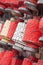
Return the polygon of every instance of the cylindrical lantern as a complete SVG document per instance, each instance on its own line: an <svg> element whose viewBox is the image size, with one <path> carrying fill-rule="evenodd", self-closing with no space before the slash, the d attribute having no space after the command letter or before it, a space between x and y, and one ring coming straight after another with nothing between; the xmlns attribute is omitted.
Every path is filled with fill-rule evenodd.
<svg viewBox="0 0 43 65"><path fill-rule="evenodd" d="M29 19L31 20L28 20L26 28L24 34L23 41L26 42L30 42L36 45L40 46L39 39L39 38L41 35L41 33L39 29L39 20L33 19Z"/></svg>
<svg viewBox="0 0 43 65"><path fill-rule="evenodd" d="M16 29L12 38L12 39L15 43L15 46L12 47L19 51L22 51L22 48L18 46L21 46L18 44L19 42L21 45L22 41L22 40L24 33L26 25L26 23L21 20L21 23L20 20L18 20L19 22ZM19 31L18 32L18 30L19 30ZM16 43L16 42L17 42L17 43Z"/></svg>
<svg viewBox="0 0 43 65"><path fill-rule="evenodd" d="M6 21L1 32L2 40L3 41L8 43L11 39L13 35L13 33L14 33L18 23L18 21L12 20L6 20Z"/></svg>

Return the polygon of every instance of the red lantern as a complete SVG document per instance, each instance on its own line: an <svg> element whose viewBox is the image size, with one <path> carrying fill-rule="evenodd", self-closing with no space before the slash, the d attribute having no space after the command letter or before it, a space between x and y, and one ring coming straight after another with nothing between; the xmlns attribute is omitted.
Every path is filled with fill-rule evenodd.
<svg viewBox="0 0 43 65"><path fill-rule="evenodd" d="M23 40L23 41L28 42L34 43L36 45L40 46L39 39L40 35L41 37L41 32L39 30L39 20L33 19L29 19L31 20L28 20L27 24L24 35Z"/></svg>
<svg viewBox="0 0 43 65"><path fill-rule="evenodd" d="M18 21L10 20L12 21L7 20L5 23L1 32L1 36L3 37L3 35L5 39L8 38L10 40L12 38L13 34L14 33L18 23Z"/></svg>

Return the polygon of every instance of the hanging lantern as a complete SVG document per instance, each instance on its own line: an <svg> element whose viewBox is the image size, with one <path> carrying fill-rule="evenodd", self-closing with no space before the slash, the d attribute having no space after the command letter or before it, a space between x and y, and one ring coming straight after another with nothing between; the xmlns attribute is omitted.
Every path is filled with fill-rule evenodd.
<svg viewBox="0 0 43 65"><path fill-rule="evenodd" d="M27 24L24 35L23 40L23 41L28 42L34 43L36 45L40 46L42 44L38 42L40 41L38 40L41 35L41 32L39 30L39 21L35 19L31 19L29 20L28 20Z"/></svg>
<svg viewBox="0 0 43 65"><path fill-rule="evenodd" d="M1 32L1 35L4 42L8 43L11 39L15 30L18 23L18 20L17 22L14 20L6 20L6 21ZM15 22L14 23L14 21L15 21ZM9 30L10 30L10 31L9 32ZM12 32L11 33L11 31L12 31Z"/></svg>

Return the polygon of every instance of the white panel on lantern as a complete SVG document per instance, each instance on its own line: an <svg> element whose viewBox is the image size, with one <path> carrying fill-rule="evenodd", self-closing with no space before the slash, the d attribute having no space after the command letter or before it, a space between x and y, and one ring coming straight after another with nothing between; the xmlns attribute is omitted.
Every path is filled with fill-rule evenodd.
<svg viewBox="0 0 43 65"><path fill-rule="evenodd" d="M23 36L25 29L26 25L27 24L23 22L19 22L15 32L12 38L12 40L16 41L14 40L18 41L22 41Z"/></svg>

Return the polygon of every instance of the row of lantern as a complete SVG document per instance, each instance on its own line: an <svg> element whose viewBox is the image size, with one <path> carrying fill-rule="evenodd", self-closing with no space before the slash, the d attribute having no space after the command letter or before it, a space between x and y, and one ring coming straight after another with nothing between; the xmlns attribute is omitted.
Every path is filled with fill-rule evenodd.
<svg viewBox="0 0 43 65"><path fill-rule="evenodd" d="M28 15L38 15L38 10L37 10L37 1L36 0L34 1L34 0L30 0L30 1L20 1L18 0L18 1L16 1L14 0L14 2L13 3L8 3L12 1L6 2L6 3L2 2L0 3L0 11L2 12L0 14L7 12L11 13L12 15L15 15L15 14L19 16L22 16L23 15L23 13L29 14ZM15 3L17 4L18 3L18 6L17 5L15 6ZM14 2L16 2L14 3ZM35 2L35 3L34 2ZM22 14L22 15L21 14Z"/></svg>
<svg viewBox="0 0 43 65"><path fill-rule="evenodd" d="M20 55L23 55L24 57L27 57L31 55L35 56L35 53L38 52L39 47L42 47L43 46L43 43L39 41L43 41L43 37L41 37L43 35L43 25L42 25L43 22L42 20L43 20L43 17L40 23L40 18L37 17L36 18L31 19L31 16L33 17L33 15L37 15L38 11L37 11L36 4L32 3L30 1L28 2L26 1L24 2L24 4L22 4L20 7L17 8L16 6L15 8L13 7L13 9L11 8L12 5L7 5L8 7L7 8L4 8L4 13L5 11L7 12L14 15L15 17L12 18L11 16L10 20L6 20L5 23L2 23L2 22L0 23L0 47L11 50L13 49L15 50L16 49L20 53ZM3 8L1 8L1 7L3 7L1 2L1 7L0 7L1 12L3 12ZM25 15L26 15L26 17L28 17L28 19L25 19ZM28 16L30 16L30 20ZM27 16L27 15L29 15Z"/></svg>
<svg viewBox="0 0 43 65"><path fill-rule="evenodd" d="M38 13L36 15L38 15L39 12L38 11L40 10L40 6L42 9L43 5L42 6L40 4L43 3L43 1L40 0L16 0L16 1L15 0L2 0L2 1L0 1L0 11L2 12L0 14L4 13L5 12L7 11L7 12L15 12L15 9L21 11L21 10L25 10L25 13L27 12L29 14L30 13L30 10L32 14ZM37 10L37 6L39 10ZM22 9L21 9L21 6L22 6ZM42 12L40 14L42 15ZM19 7L20 7L20 8ZM18 8L19 8L19 9ZM29 10L29 11L28 11ZM31 10L32 10L32 11ZM23 12L23 11L22 12ZM17 13L17 12L16 12ZM29 13L28 12L29 12ZM33 12L34 12L34 13ZM14 14L14 13L13 13Z"/></svg>
<svg viewBox="0 0 43 65"><path fill-rule="evenodd" d="M27 21L23 20L25 21L21 20L17 19L19 20L17 20L13 18L10 19L12 20L6 20L5 24L4 24L1 32L0 33L0 38L1 36L0 43L0 48L1 46L5 48L9 48L10 50L11 47L19 51L19 52L28 51L31 53L32 51L33 53L31 54L33 54L38 51L38 48L43 46L43 42L42 44L43 40L43 23L42 25L43 21L42 22L43 18L42 18L40 22L40 20L36 18L30 19ZM36 21L36 19L37 19L37 20ZM39 29L39 27L40 27L40 28ZM12 42L12 40L13 40L13 41ZM42 41L42 42L41 43L41 41ZM13 43L15 44L12 44Z"/></svg>
<svg viewBox="0 0 43 65"><path fill-rule="evenodd" d="M0 53L0 65L43 65L43 60L38 60L38 63L37 60L38 59L31 57L33 56L29 57L32 59L26 58L22 58L22 56L19 57L18 55L19 53L15 50L16 51L12 50L12 51L7 50L3 50L1 47L0 50L2 50ZM34 62L35 60L36 62Z"/></svg>

